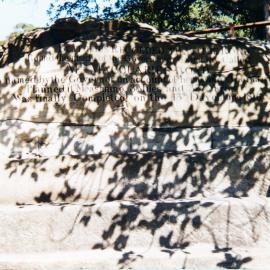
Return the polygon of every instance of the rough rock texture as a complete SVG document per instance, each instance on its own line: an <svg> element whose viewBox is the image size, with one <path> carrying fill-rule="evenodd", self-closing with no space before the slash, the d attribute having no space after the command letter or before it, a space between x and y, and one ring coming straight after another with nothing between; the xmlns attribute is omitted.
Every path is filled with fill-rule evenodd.
<svg viewBox="0 0 270 270"><path fill-rule="evenodd" d="M50 202L54 203L69 202L86 202L98 200L110 201L115 200L126 200L151 199L155 200L166 199L206 198L247 197L267 196L270 184L269 146L262 147L234 147L202 152L172 153L157 152L86 155L69 156L65 155L46 158L22 159L0 159L0 169L1 173L0 186L6 192L0 197L0 202L17 204ZM145 178L147 174L147 182Z"/></svg>
<svg viewBox="0 0 270 270"><path fill-rule="evenodd" d="M270 83L269 78L269 49L267 45L258 45L241 40L211 40L161 34L148 27L115 21L93 21L77 24L72 20L57 23L50 28L29 33L29 45L21 45L20 39L24 40L24 35L17 38L5 52L1 60L4 65L0 69L0 84L1 90L0 109L0 120L19 120L36 122L59 123L101 126L114 122L116 126L160 128L185 127L234 126L239 127L269 125L268 107ZM23 48L13 50L12 46ZM42 35L49 36L43 39ZM64 29L70 34L66 35Z"/></svg>
<svg viewBox="0 0 270 270"><path fill-rule="evenodd" d="M105 21L91 20L81 23L71 18L57 20L51 27L32 31L22 35L0 48L0 269L166 269L265 268L269 263L269 243L270 151L269 141L270 107L269 98L270 80L269 71L270 49L268 44L243 40L215 40L160 33L150 26L119 21Z"/></svg>
<svg viewBox="0 0 270 270"><path fill-rule="evenodd" d="M120 35L127 31L137 30L139 26L141 34L149 32L158 31L150 26L142 24L131 23L122 21L108 21L88 20L81 23L77 22L74 18L62 18L64 19L59 19L52 25L48 28L40 28L20 35L14 39L8 42L0 48L0 66L3 66L9 63L15 62L26 53L30 53L35 50L55 45L66 41L84 36L91 38L102 32L111 33L116 33Z"/></svg>

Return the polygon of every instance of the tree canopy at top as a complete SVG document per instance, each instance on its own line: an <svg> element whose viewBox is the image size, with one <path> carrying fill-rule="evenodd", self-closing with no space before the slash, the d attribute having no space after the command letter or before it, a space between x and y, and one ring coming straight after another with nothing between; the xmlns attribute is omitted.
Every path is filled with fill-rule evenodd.
<svg viewBox="0 0 270 270"><path fill-rule="evenodd" d="M112 19L119 18L131 21L138 21L150 24L161 30L170 30L174 32L180 32L201 29L209 27L223 26L232 23L242 23L258 21L265 19L265 4L270 0L178 0L86 0L70 0L68 1L52 0L48 13L51 19L53 20L63 16L70 16L81 20L91 16L104 19ZM254 31L250 30L241 33L242 35L251 37L264 38L264 28L259 28Z"/></svg>

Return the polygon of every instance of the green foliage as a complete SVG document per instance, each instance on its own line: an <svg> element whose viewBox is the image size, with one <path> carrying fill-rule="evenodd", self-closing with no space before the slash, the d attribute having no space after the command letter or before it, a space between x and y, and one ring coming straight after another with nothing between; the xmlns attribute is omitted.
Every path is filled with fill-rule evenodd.
<svg viewBox="0 0 270 270"><path fill-rule="evenodd" d="M99 10L99 6L96 1L97 0L80 0L70 1L52 0L48 12L48 14L52 20L54 20L61 17L74 17L80 20L93 15L96 15L96 18Z"/></svg>
<svg viewBox="0 0 270 270"><path fill-rule="evenodd" d="M229 24L236 24L262 20L264 19L264 0L253 0L104 0L102 6L97 4L102 1L92 0L71 0L67 1L53 0L48 11L49 16L53 20L63 16L70 16L81 20L89 16L105 19L112 19L119 18L125 20L138 22L144 22L154 26L161 30L169 30L175 32L183 32L193 30L203 29L213 27L227 26ZM239 31L238 35L242 37L256 38L264 36L261 28L255 31L251 30Z"/></svg>
<svg viewBox="0 0 270 270"><path fill-rule="evenodd" d="M31 24L21 23L19 23L14 26L14 31L8 35L6 40L0 40L0 46L4 45L7 41L7 40L11 40L14 39L21 34L24 33L32 31L34 28L35 30L35 26L34 26Z"/></svg>
<svg viewBox="0 0 270 270"><path fill-rule="evenodd" d="M19 23L17 24L16 24L14 28L14 32L13 32L8 36L8 40L14 39L15 38L19 35L23 33L28 32L34 29L35 27L31 24Z"/></svg>
<svg viewBox="0 0 270 270"><path fill-rule="evenodd" d="M189 10L190 19L188 24L187 29L194 30L200 30L208 28L220 27L224 27L233 24L240 24L245 22L245 18L243 14L234 13L230 13L225 9L221 9L219 4L215 1L211 2L206 0L196 0L190 5ZM241 30L236 33L240 37L245 37L254 38L254 34L252 30L249 29L245 30ZM223 33L215 33L209 34L206 36L215 37L223 37L229 34L225 32Z"/></svg>

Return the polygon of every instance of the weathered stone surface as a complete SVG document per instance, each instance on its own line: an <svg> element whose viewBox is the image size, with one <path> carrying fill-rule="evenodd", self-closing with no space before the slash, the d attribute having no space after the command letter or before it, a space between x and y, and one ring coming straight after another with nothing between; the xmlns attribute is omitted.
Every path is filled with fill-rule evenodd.
<svg viewBox="0 0 270 270"><path fill-rule="evenodd" d="M70 39L79 38L83 35L89 37L87 38L95 37L103 32L109 33L113 32L121 35L123 33L127 30L134 30L140 28L143 33L150 32L156 32L158 31L151 26L139 23L131 23L123 21L101 21L93 19L89 19L81 23L77 22L74 18L63 18L55 21L55 23L48 28L38 28L30 32L24 33L0 47L0 66L4 66L8 64L16 61L25 54L41 48L52 46L59 43L64 42Z"/></svg>
<svg viewBox="0 0 270 270"><path fill-rule="evenodd" d="M261 126L257 127L247 127L215 128L212 137L212 147L215 148L234 146L260 146L270 144L270 128Z"/></svg>
<svg viewBox="0 0 270 270"><path fill-rule="evenodd" d="M133 128L117 126L113 121L107 125L101 126L64 125L56 123L48 123L50 124L26 122L14 120L0 122L0 152L2 157L25 158L44 157L64 155L84 155L113 153L156 152L170 152L199 151L205 151L218 148L241 146L262 146L270 144L270 127L230 127L188 128L165 128L153 129L133 127Z"/></svg>
<svg viewBox="0 0 270 270"><path fill-rule="evenodd" d="M110 23L114 26L114 22L103 22L89 21L88 25L103 25L104 32L92 32L92 36L87 35L83 29L79 39L66 37L66 41L60 40L47 47L25 53L20 59L2 67L0 71L1 93L0 120L15 119L39 122L57 122L98 125L107 124L116 114L118 118L117 123L121 126L125 124L132 126L184 126L182 127L221 125L243 126L253 124L269 124L268 114L269 88L269 59L267 46L257 46L246 41L194 39L189 39L182 36L173 36L157 33L153 30L126 23L120 35L117 31L110 30ZM53 36L55 26L45 31ZM81 28L72 22L71 28ZM39 40L39 36L32 39Z"/></svg>
<svg viewBox="0 0 270 270"><path fill-rule="evenodd" d="M161 33L149 26L118 21L103 21L91 20L80 24L71 18L58 20L53 26L22 35L0 49L0 236L0 269L41 269L59 269L66 267L101 269L137 268L200 267L225 267L229 268L256 267L270 260L265 252L269 249L269 198L270 194L269 159L269 98L270 80L269 69L270 45L238 40L218 40L186 37ZM47 262L40 257L55 253Z"/></svg>
<svg viewBox="0 0 270 270"><path fill-rule="evenodd" d="M32 253L28 254L6 254L0 255L0 269L23 270L37 270L41 269L48 270L61 270L102 269L110 269L114 270L123 267L128 267L132 269L141 269L145 268L152 269L175 269L176 265L183 268L188 266L188 269L206 269L201 266L207 266L207 269L221 269L219 268L238 269L262 269L260 264L269 265L269 256L267 250L268 247L238 248L217 252L213 252L213 248L211 245L199 244L185 251L176 249L172 252L166 249L161 250L154 248L149 248L146 252L145 250L123 251L116 251L112 249L100 250L77 251Z"/></svg>
<svg viewBox="0 0 270 270"><path fill-rule="evenodd" d="M183 158L175 159L174 163L172 160L168 163L167 172L159 178L159 188L158 193L164 198L186 198L195 196L204 197L230 197L263 196L269 196L269 146L263 147L239 147L223 148L201 153L186 154ZM169 175L174 175L174 177L169 177Z"/></svg>
<svg viewBox="0 0 270 270"><path fill-rule="evenodd" d="M61 155L85 155L107 153L127 153L153 151L158 152L162 151L175 152L181 152L191 150L210 150L211 146L212 128L202 128L194 129L190 128L184 129L144 129L138 128L118 127L115 123L111 123L105 126L93 126L63 125L55 123L51 123L47 124L18 121L13 120L0 123L0 152L3 157L23 158L56 156Z"/></svg>
<svg viewBox="0 0 270 270"><path fill-rule="evenodd" d="M47 124L18 121L5 121L0 124L0 152L2 156L17 158L42 157L65 155L88 155L93 154L130 152L130 147L129 138L127 136L132 130L118 128L113 124L101 127L91 126L65 126L53 123Z"/></svg>
<svg viewBox="0 0 270 270"><path fill-rule="evenodd" d="M18 160L2 159L0 163L1 178L0 185L1 190L5 190L0 199L1 203L25 204L34 203L55 203L80 201L87 202L99 200L144 199L167 199L200 198L205 197L209 198L259 196L268 197L270 184L269 171L269 146L263 147L247 147L223 148L210 151L178 154L172 153L158 153L153 152L147 153L93 155L87 156L61 156L45 158L25 159Z"/></svg>
<svg viewBox="0 0 270 270"><path fill-rule="evenodd" d="M21 208L8 206L0 208L1 231L1 254L23 254L39 252L65 251L74 250L78 251L103 250L139 253L143 257L146 250L157 249L173 253L181 250L187 253L198 245L205 245L212 248L212 253L223 252L229 252L239 248L246 248L247 252L253 248L269 248L269 239L264 236L269 234L269 200L260 198L239 200L234 198L219 200L189 200L167 201L151 201L143 200L139 202L116 201L95 203L88 205L76 205L72 204L64 206L48 205L25 206ZM112 259L112 262L120 267L122 262ZM256 260L256 254L249 254L250 260ZM132 264L127 258L123 258L123 263Z"/></svg>

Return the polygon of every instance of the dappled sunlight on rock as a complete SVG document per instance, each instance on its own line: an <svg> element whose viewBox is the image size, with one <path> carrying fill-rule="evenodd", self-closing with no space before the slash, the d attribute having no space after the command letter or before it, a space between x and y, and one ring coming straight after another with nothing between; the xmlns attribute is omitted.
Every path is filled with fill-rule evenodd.
<svg viewBox="0 0 270 270"><path fill-rule="evenodd" d="M256 267L261 265L261 258L267 258L269 226L269 174L270 78L269 71L270 45L238 39L218 39L190 38L179 35L162 34L150 26L120 21L104 21L92 20L81 23L66 18L48 28L21 35L12 43L4 45L0 62L0 186L2 191L0 198L1 240L3 254L19 253L23 262L26 252L34 252L38 259L47 252L63 252L65 257L72 249L95 257L96 264L86 257L83 266L102 268L133 268L159 264L165 267L195 267L199 261L206 267ZM97 251L110 258L107 263L101 261ZM7 216L10 209L15 216Z"/></svg>

